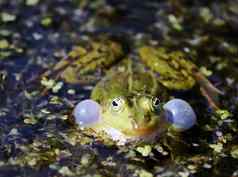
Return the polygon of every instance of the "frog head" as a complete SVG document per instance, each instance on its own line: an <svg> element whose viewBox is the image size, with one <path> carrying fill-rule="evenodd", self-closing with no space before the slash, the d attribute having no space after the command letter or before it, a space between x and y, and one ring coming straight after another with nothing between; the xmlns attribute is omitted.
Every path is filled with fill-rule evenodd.
<svg viewBox="0 0 238 177"><path fill-rule="evenodd" d="M181 131L186 130L192 127L196 122L196 116L192 108L186 101L179 99L173 99L164 104L162 104L158 98L152 98L147 95L133 95L135 96L125 97L120 96L107 100L109 101L100 105L96 102L91 100L85 100L79 103L76 107L74 111L75 118L77 123L79 123L81 127L86 127L94 130L98 134L96 135L101 135L103 139L109 138L117 142L118 145L123 145L128 142L136 140L150 141L161 135L163 132L164 134L170 126L170 130L177 131Z"/></svg>
<svg viewBox="0 0 238 177"><path fill-rule="evenodd" d="M112 98L108 100L108 102L103 105L102 112L102 118L103 128L107 133L111 134L111 129L113 134L116 129L119 134L121 133L126 138L134 139L140 137L144 137L150 135L159 129L160 121L160 114L161 104L157 98L153 98L149 96L145 95L132 95L128 96L117 96ZM101 126L96 127L101 129Z"/></svg>
<svg viewBox="0 0 238 177"><path fill-rule="evenodd" d="M95 104L95 108L91 108L91 111L88 111L89 107L85 108L87 114L87 120L83 124L81 119L81 125L85 126L86 128L90 128L99 133L103 132L113 140L119 144L123 144L127 142L132 140L145 139L149 139L159 135L163 131L166 129L166 124L161 117L161 108L162 104L158 98L147 95L142 94L132 94L128 95L115 95L100 103L100 105L96 102L91 104ZM88 123L89 114L90 112L94 114L96 110L98 110L99 113L95 115L96 119L95 120L92 115L92 121ZM82 110L82 106L76 110L75 108L75 112L79 112L78 110ZM97 105L99 105L99 109L96 109Z"/></svg>

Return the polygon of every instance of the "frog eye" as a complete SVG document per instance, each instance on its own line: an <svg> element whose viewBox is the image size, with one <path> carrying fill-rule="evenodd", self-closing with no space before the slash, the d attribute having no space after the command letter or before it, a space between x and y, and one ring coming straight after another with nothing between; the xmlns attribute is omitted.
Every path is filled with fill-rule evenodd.
<svg viewBox="0 0 238 177"><path fill-rule="evenodd" d="M124 99L123 99L120 97L116 98L114 98L111 102L111 106L112 110L117 112L121 110L124 103L125 102Z"/></svg>
<svg viewBox="0 0 238 177"><path fill-rule="evenodd" d="M153 99L152 97L152 102L154 107L156 107L160 106L161 101L160 100L159 98L155 97Z"/></svg>
<svg viewBox="0 0 238 177"><path fill-rule="evenodd" d="M159 98L155 97L153 98L152 99L152 104L153 108L157 110L158 111L160 111L161 106L161 102Z"/></svg>

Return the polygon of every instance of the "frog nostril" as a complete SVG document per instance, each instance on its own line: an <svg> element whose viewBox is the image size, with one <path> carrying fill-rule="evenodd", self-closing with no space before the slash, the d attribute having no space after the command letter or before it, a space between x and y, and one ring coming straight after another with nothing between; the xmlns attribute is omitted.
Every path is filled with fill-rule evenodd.
<svg viewBox="0 0 238 177"><path fill-rule="evenodd" d="M145 123L149 123L152 119L150 114L148 112L145 116L144 114L144 121Z"/></svg>
<svg viewBox="0 0 238 177"><path fill-rule="evenodd" d="M88 99L87 99L78 103L75 108L73 112L73 114L75 118L75 122L81 126L84 127L89 126L98 122L99 120L100 122L101 107L98 103L92 100Z"/></svg>
<svg viewBox="0 0 238 177"><path fill-rule="evenodd" d="M118 103L116 101L112 101L112 105L114 106L118 106Z"/></svg>

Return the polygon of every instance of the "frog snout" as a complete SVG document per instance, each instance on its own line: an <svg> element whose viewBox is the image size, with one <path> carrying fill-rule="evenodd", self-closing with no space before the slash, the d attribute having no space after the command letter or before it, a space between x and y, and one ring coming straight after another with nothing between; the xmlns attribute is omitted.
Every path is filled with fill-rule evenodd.
<svg viewBox="0 0 238 177"><path fill-rule="evenodd" d="M163 106L165 119L170 123L171 123L175 130L182 131L186 130L190 128L195 124L197 120L196 115L193 109L190 105L190 104L185 101L181 99L173 99L169 101Z"/></svg>
<svg viewBox="0 0 238 177"><path fill-rule="evenodd" d="M75 122L78 124L82 127L87 127L92 125L100 121L101 120L100 116L101 112L101 106L96 102L90 99L86 99L78 103L75 107L73 111L74 119L75 117Z"/></svg>

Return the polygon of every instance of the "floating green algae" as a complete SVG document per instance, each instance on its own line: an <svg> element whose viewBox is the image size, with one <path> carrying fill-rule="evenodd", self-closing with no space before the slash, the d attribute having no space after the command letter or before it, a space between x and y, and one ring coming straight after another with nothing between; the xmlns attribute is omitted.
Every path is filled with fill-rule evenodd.
<svg viewBox="0 0 238 177"><path fill-rule="evenodd" d="M0 138L0 171L3 176L70 176L139 176L143 177L164 176L236 176L238 163L237 156L237 111L238 105L237 96L237 57L238 59L236 34L237 28L237 1L215 2L188 2L168 1L164 2L150 1L139 2L135 1L114 3L109 1L40 1L20 1L1 1L0 6L3 10L0 14ZM52 68L60 59L64 58L71 49L82 42L87 43L101 35L107 35L123 43L126 51L130 51L143 44L161 45L171 50L181 50L194 62L198 65L203 73L226 94L220 98L221 109L215 113L210 112L206 104L206 100L189 91L184 97L190 100L198 114L198 123L194 128L181 134L178 142L174 142L180 145L179 149L174 149L159 141L156 145L142 145L138 147L129 146L117 147L110 145L106 146L104 142L89 136L75 126L71 117L72 108L77 102L88 97L95 83L87 85L83 83L78 85L68 84L60 79L46 78L39 79L40 74ZM102 76L98 72L95 76L97 81ZM48 94L41 94L45 87ZM167 143L173 143L172 138Z"/></svg>

